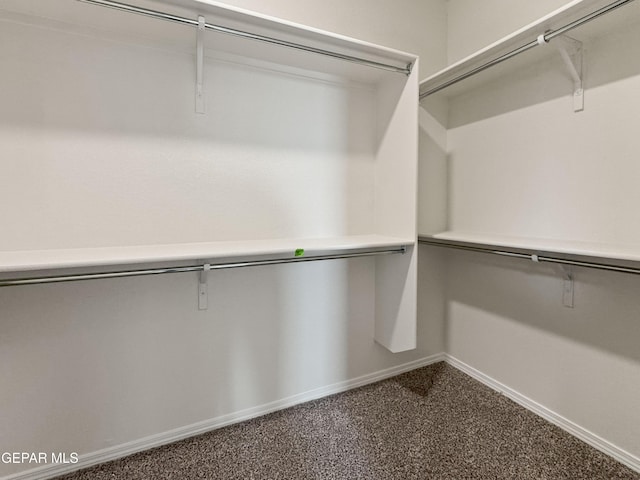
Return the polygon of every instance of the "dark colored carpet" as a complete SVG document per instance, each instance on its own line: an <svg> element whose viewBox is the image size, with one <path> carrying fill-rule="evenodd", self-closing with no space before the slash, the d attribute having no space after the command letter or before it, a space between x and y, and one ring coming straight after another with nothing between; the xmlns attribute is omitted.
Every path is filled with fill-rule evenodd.
<svg viewBox="0 0 640 480"><path fill-rule="evenodd" d="M160 479L374 479L378 480L433 479L587 479L591 480L640 479L640 474L636 473L450 366L440 362L369 386L308 403L125 458L61 477L65 480Z"/></svg>

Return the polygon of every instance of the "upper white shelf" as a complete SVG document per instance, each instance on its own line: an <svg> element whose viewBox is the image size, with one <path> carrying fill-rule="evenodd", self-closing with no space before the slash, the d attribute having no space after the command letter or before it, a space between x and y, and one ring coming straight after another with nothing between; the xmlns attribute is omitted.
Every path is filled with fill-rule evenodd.
<svg viewBox="0 0 640 480"><path fill-rule="evenodd" d="M144 245L92 248L62 249L0 252L0 272L16 272L138 264L153 264L194 260L215 262L216 259L232 259L268 256L275 259L294 257L296 249L303 249L305 257L381 249L392 249L413 245L416 240L374 235L361 235L329 238L307 239L281 239L230 241L159 245Z"/></svg>
<svg viewBox="0 0 640 480"><path fill-rule="evenodd" d="M417 59L415 55L253 12L208 0L125 0L121 1L103 0L3 0L0 5L0 20L33 25L111 39L118 42L131 42L190 54L194 53L198 18L202 14L207 25L204 37L205 56L234 62L247 63L246 59L253 59L256 64L270 68L276 65L296 74L296 68L306 72L313 71L328 77L338 77L368 83L376 83L390 74L405 76ZM345 60L345 56L364 61L362 62ZM398 68L397 72L384 67ZM380 64L382 68L376 68L373 64ZM296 44L301 48L291 48ZM324 55L317 51L327 51ZM151 12L159 14L154 17Z"/></svg>
<svg viewBox="0 0 640 480"><path fill-rule="evenodd" d="M575 0L559 9L483 48L471 55L426 78L420 82L420 94L422 98L439 91L446 97L456 96L529 65L543 60L558 53L553 48L549 48L545 45L535 46L523 53L516 54L505 61L483 70L483 66L536 41L539 36L562 28L609 5L626 2L617 8L567 32L569 36L584 43L640 22L640 2L633 0ZM458 82L459 77L469 76Z"/></svg>
<svg viewBox="0 0 640 480"><path fill-rule="evenodd" d="M511 249L534 253L558 254L571 257L586 257L631 262L640 262L640 245L619 243L618 244L562 240L541 238L509 236L483 233L461 232L448 231L430 236L419 237L424 240L445 245L463 244L494 248Z"/></svg>

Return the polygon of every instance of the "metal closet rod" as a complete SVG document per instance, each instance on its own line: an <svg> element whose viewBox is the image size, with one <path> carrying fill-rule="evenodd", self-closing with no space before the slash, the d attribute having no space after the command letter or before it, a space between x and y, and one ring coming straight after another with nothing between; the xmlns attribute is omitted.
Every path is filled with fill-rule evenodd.
<svg viewBox="0 0 640 480"><path fill-rule="evenodd" d="M277 45L322 55L354 63L361 64L380 69L401 73L408 75L412 72L413 63L409 63L403 67L387 64L327 50L300 44L288 41L213 24L205 23L204 28L217 32L243 38ZM133 13L164 20L191 26L198 27L198 22L199 21L158 11L135 6L110 0L77 0L82 2L111 8L130 13Z"/></svg>
<svg viewBox="0 0 640 480"><path fill-rule="evenodd" d="M432 241L427 239L421 238L419 243L442 247L497 255L525 259L540 263L544 262L564 265L584 267L601 270L640 275L640 268L629 267L625 267L599 262L590 262L552 257L544 255L530 254L510 251L498 250L488 247L484 247L444 243L440 241Z"/></svg>
<svg viewBox="0 0 640 480"><path fill-rule="evenodd" d="M505 61L539 45L538 38L484 64L430 89L420 94L418 98L422 99L428 96L479 73L487 69ZM542 35L546 43L547 42L565 33L590 21L614 10L635 0L618 0L597 10L583 17L555 30L548 31Z"/></svg>
<svg viewBox="0 0 640 480"><path fill-rule="evenodd" d="M200 272L206 270L203 264L188 266L158 268L110 272L47 276L0 280L0 287L55 283L100 279L130 277L173 273ZM324 260L345 259L359 257L406 253L406 246L397 248L328 255L322 255L307 257L299 257L280 259L255 260L240 262L213 264L208 265L208 270L217 270L248 267L307 262Z"/></svg>

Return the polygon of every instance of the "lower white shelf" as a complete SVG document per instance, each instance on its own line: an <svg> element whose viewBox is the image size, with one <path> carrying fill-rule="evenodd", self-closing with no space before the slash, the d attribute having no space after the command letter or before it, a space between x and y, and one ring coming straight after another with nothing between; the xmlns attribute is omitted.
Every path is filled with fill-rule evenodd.
<svg viewBox="0 0 640 480"><path fill-rule="evenodd" d="M198 309L207 310L207 270L339 259L367 256L385 256L376 260L375 328L374 339L393 353L414 349L416 345L416 330L417 258L414 238L402 238L373 235L312 239L289 239L156 245L28 251L0 251L0 287L4 287L174 273L201 272L198 294ZM388 257L399 257L397 261Z"/></svg>
<svg viewBox="0 0 640 480"><path fill-rule="evenodd" d="M387 250L400 252L406 247L414 244L415 240L373 235L304 239L277 239L246 241L232 241L178 244L122 246L113 247L41 250L23 251L8 251L0 252L0 273L10 273L57 270L63 269L142 264L154 264L172 262L197 261L216 265L216 260L237 261L244 259L266 258L276 260L311 258L374 252Z"/></svg>
<svg viewBox="0 0 640 480"><path fill-rule="evenodd" d="M433 235L419 236L419 243L460 249L469 250L530 259L536 261L571 265L636 274L640 274L640 245L630 244L609 244L594 242L574 241L551 239L508 236L482 233L460 232L449 231Z"/></svg>

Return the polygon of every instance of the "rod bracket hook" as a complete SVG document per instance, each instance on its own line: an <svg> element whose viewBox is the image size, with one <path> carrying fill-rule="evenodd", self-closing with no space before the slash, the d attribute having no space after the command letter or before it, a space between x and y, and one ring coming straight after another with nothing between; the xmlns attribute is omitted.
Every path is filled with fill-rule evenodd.
<svg viewBox="0 0 640 480"><path fill-rule="evenodd" d="M584 110L583 64L583 43L565 35L561 35L553 39L553 43L549 43L543 34L538 37L538 43L552 45L559 53L573 81L573 102L574 112L580 112Z"/></svg>

